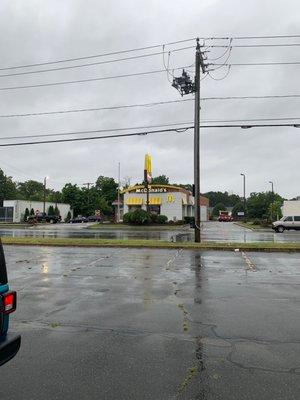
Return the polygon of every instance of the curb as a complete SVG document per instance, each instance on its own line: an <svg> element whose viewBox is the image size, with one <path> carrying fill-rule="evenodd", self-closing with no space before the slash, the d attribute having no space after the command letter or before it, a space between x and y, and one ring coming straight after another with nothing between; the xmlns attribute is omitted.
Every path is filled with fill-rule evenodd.
<svg viewBox="0 0 300 400"><path fill-rule="evenodd" d="M6 242L4 238L2 241L5 246L27 246L50 247L69 247L92 248L123 248L146 249L157 249L155 250L164 249L174 250L205 251L228 251L239 252L243 251L252 252L283 252L287 253L296 252L300 252L300 245L297 247L269 247L271 246L259 247L249 246L239 243L227 245L203 244L197 246L177 244L176 243L150 244L142 243L144 244L128 243L122 244L118 243L52 243L48 241L44 243L23 243L20 241L10 241Z"/></svg>

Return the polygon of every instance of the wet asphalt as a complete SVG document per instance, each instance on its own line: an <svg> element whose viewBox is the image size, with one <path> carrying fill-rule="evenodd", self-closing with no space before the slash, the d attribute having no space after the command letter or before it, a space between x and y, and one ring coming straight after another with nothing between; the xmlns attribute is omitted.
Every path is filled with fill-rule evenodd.
<svg viewBox="0 0 300 400"><path fill-rule="evenodd" d="M0 229L0 236L7 236L18 237L22 236L39 237L97 238L108 239L152 239L182 242L195 240L193 230L188 225L182 226L177 226L169 230L161 230L156 228L130 227L126 229L105 228L91 229L91 224L72 224L38 225L34 227L27 227L23 229ZM276 233L271 229L251 230L232 223L207 222L203 223L202 236L202 241L233 242L261 242L261 241L282 243L287 242L300 242L300 231L286 231L283 233Z"/></svg>
<svg viewBox="0 0 300 400"><path fill-rule="evenodd" d="M216 399L229 400L295 400L300 398L300 316L299 298L300 278L300 254L179 251L175 250L24 247L6 246L5 250L11 287L18 290L18 309L11 319L11 330L21 332L23 341L20 353L0 370L1 393L5 400L68 399L208 400Z"/></svg>

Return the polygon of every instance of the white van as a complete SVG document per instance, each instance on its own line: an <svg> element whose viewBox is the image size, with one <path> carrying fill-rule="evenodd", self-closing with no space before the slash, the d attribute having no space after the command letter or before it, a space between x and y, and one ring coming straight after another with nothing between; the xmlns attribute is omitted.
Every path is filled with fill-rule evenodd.
<svg viewBox="0 0 300 400"><path fill-rule="evenodd" d="M286 216L282 217L279 221L275 221L272 225L272 229L274 229L276 233L277 232L281 233L285 231L283 230L292 230L290 229L296 230L300 230L300 217L299 215L297 216Z"/></svg>

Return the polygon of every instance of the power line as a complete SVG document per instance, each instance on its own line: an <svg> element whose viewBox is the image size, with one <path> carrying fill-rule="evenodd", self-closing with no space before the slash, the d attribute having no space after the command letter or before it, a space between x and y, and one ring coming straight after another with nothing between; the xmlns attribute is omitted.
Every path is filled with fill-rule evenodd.
<svg viewBox="0 0 300 400"><path fill-rule="evenodd" d="M35 112L29 113L7 114L0 114L0 118L28 117L36 116L51 115L73 113L91 112L102 111L117 110L122 109L144 107L149 107L161 105L173 104L193 101L192 97L185 99L173 100L156 102L135 104L124 105L103 107L81 108L77 109L59 110L53 111ZM216 97L211 97L201 98L201 101L220 100L235 100L246 99L244 100L259 99L294 98L300 98L300 94L292 94L288 95L279 95L245 96L238 96Z"/></svg>
<svg viewBox="0 0 300 400"><path fill-rule="evenodd" d="M200 39L207 40L228 40L232 39L237 40L245 40L250 39L248 40L257 39L273 39L292 38L300 38L300 34L295 34L297 35L271 35L251 36L236 36L216 37L205 37Z"/></svg>
<svg viewBox="0 0 300 400"><path fill-rule="evenodd" d="M269 43L271 44L254 44L236 45L230 45L231 48L251 48L270 47L296 47L300 46L300 43L293 43L287 44L289 43L281 44L273 44ZM227 45L211 45L207 47L210 48L228 48L228 47Z"/></svg>
<svg viewBox="0 0 300 400"><path fill-rule="evenodd" d="M73 58L69 58L37 63L18 65L17 66L1 67L0 71L15 69L27 68L60 63L77 61L96 58L103 57L134 52L139 51L148 50L158 48L163 46L169 46L177 44L182 43L188 42L196 40L197 37L193 38L176 41L154 45L147 46L136 48L125 50L110 52L79 57Z"/></svg>
<svg viewBox="0 0 300 400"><path fill-rule="evenodd" d="M83 64L69 66L65 66L56 68L51 68L33 71L19 72L14 73L2 74L1 73L0 78L4 77L8 77L26 75L42 73L49 72L73 69L86 67L99 65L119 62L124 61L132 60L141 58L145 58L164 54L165 53L161 51L161 52L150 53L128 57L110 60L96 62ZM187 47L179 48L169 51L169 53L182 51L195 48L193 47L195 46L189 46Z"/></svg>
<svg viewBox="0 0 300 400"><path fill-rule="evenodd" d="M44 144L59 143L68 142L85 141L106 139L115 138L129 137L136 136L142 136L151 134L176 132L179 133L184 132L191 129L194 129L194 126L185 126L187 127L179 128L164 129L153 131L147 131L131 133L120 134L100 136L93 137L77 138L65 139L51 140L41 141L21 142L0 144L0 147L10 147L30 145ZM240 128L245 129L254 128L277 127L289 127L300 128L300 124L283 123L281 124L263 124L239 125L235 124L217 125L201 125L200 128Z"/></svg>
<svg viewBox="0 0 300 400"><path fill-rule="evenodd" d="M261 99L270 99L293 98L300 98L300 94L292 94L288 95L268 95L248 96L234 96L216 97L212 97L202 98L201 100L207 101L216 100L236 100ZM189 100L193 100L191 99L186 99Z"/></svg>
<svg viewBox="0 0 300 400"><path fill-rule="evenodd" d="M40 141L24 142L10 143L0 144L0 147L21 146L26 145L44 144L57 143L68 142L81 141L101 139L115 138L120 137L141 136L158 133L177 132L179 133L193 128L193 126L189 126L191 127L164 129L153 131L147 131L135 133L109 135L94 137L81 138L63 139L54 140Z"/></svg>
<svg viewBox="0 0 300 400"><path fill-rule="evenodd" d="M18 86L6 87L0 87L0 91L23 89L54 86L72 84L81 83L85 83L90 82L107 80L120 78L124 78L136 76L142 76L160 73L165 73L165 72L164 68L160 70L155 70L136 73L125 74L112 76L84 79L68 81L64 81L49 83L38 84ZM175 70L185 68L190 66L183 66L185 67L179 67L173 69Z"/></svg>
<svg viewBox="0 0 300 400"><path fill-rule="evenodd" d="M0 115L0 118L25 117L34 116L51 115L56 114L75 113L88 112L108 110L114 110L131 108L144 107L149 107L168 104L179 103L194 100L192 99L180 99L178 100L174 100L157 102L147 103L124 105L105 107L84 108L78 109L61 110L31 113L9 114L4 114Z"/></svg>
<svg viewBox="0 0 300 400"><path fill-rule="evenodd" d="M56 133L38 134L30 135L14 136L0 137L0 140L8 140L23 139L43 137L64 136L84 134L102 133L107 132L126 131L142 129L158 128L162 127L182 125L190 124L192 122L178 122L174 123L169 123L154 125L143 126L129 127L120 128L100 129L94 130L76 131L60 133Z"/></svg>
<svg viewBox="0 0 300 400"><path fill-rule="evenodd" d="M52 137L63 136L80 135L100 133L115 132L136 130L141 129L148 129L166 127L184 125L188 125L193 123L193 121L184 121L182 122L168 123L153 125L143 126L129 127L117 128L101 129L80 131L64 132L57 133L37 134L17 136L10 136L0 137L0 141L3 140L11 140L22 139L37 138ZM216 119L208 119L201 121L204 123L222 123L241 122L245 124L246 122L273 121L291 121L300 120L300 117L280 117L276 118L270 117L272 118L258 118L228 119L224 120ZM185 130L185 127L181 128Z"/></svg>
<svg viewBox="0 0 300 400"><path fill-rule="evenodd" d="M281 65L300 65L300 61L293 61L291 62L262 62L244 63L223 63L225 64L217 63L210 63L207 65L220 66L262 66Z"/></svg>

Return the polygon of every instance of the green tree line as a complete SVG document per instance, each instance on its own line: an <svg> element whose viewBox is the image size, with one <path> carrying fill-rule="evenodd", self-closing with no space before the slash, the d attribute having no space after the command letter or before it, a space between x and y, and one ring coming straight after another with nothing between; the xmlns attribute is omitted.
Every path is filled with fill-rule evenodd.
<svg viewBox="0 0 300 400"><path fill-rule="evenodd" d="M118 185L112 177L99 176L94 185L88 189L88 188L69 183L65 184L61 191L56 191L47 187L45 191L46 197L46 201L57 203L66 203L70 204L75 216L80 215L93 215L95 210L99 210L106 215L111 215L113 212L112 202L117 199L117 191ZM3 201L12 199L33 201L43 201L44 197L44 183L33 180L28 180L24 182L14 182L10 176L5 175L2 169L0 169L0 206L3 206ZM55 214L55 209L51 210Z"/></svg>

